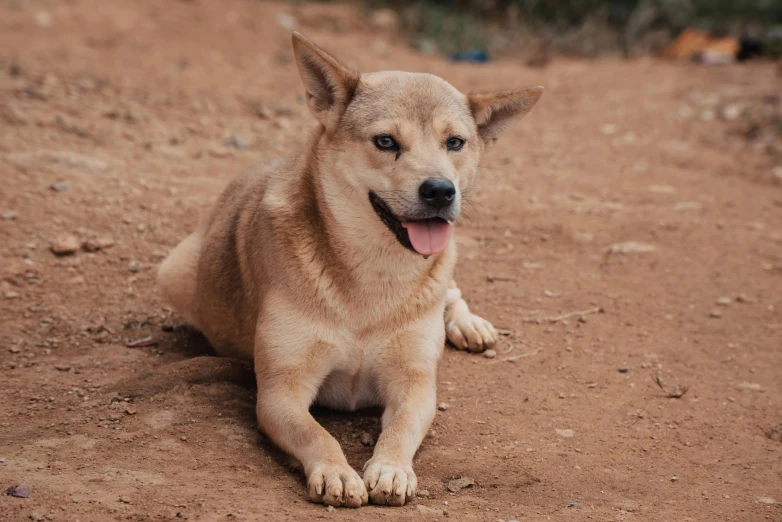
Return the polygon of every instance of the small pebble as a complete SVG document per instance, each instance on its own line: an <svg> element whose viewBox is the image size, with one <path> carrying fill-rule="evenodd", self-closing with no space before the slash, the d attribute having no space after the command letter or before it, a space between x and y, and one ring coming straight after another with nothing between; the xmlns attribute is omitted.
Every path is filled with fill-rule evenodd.
<svg viewBox="0 0 782 522"><path fill-rule="evenodd" d="M65 371L69 371L71 368L71 366L69 365L55 365L55 367L57 370L65 372Z"/></svg>
<svg viewBox="0 0 782 522"><path fill-rule="evenodd" d="M132 273L136 273L140 271L140 266L138 262L134 260L131 260L128 265L128 270Z"/></svg>
<svg viewBox="0 0 782 522"><path fill-rule="evenodd" d="M226 146L234 147L235 148L241 150L245 149L249 147L249 142L246 137L239 134L232 134L225 143Z"/></svg>
<svg viewBox="0 0 782 522"><path fill-rule="evenodd" d="M109 236L98 237L100 238L87 239L82 243L82 247L85 251L90 252L95 252L109 248L113 246L115 242L113 238Z"/></svg>
<svg viewBox="0 0 782 522"><path fill-rule="evenodd" d="M375 442L371 434L367 432L363 432L361 436L361 443L365 446L374 446Z"/></svg>
<svg viewBox="0 0 782 522"><path fill-rule="evenodd" d="M335 510L334 506L329 505L326 509L327 512L331 512L335 511Z"/></svg>
<svg viewBox="0 0 782 522"><path fill-rule="evenodd" d="M561 391L558 395L558 396L560 399L564 399L565 398L565 394L562 392Z"/></svg>
<svg viewBox="0 0 782 522"><path fill-rule="evenodd" d="M429 491L424 489L425 490L421 490L417 491L416 495L420 498L428 498L430 494Z"/></svg>
<svg viewBox="0 0 782 522"><path fill-rule="evenodd" d="M446 411L447 410L449 406L447 403L443 402L442 402L438 404L438 410L442 411Z"/></svg>
<svg viewBox="0 0 782 522"><path fill-rule="evenodd" d="M18 213L14 211L7 211L0 214L0 219L8 221L16 220L18 217Z"/></svg>
<svg viewBox="0 0 782 522"><path fill-rule="evenodd" d="M721 312L717 310L714 310L709 313L709 317L714 318L720 318L723 316L722 312Z"/></svg>
<svg viewBox="0 0 782 522"><path fill-rule="evenodd" d="M630 371L630 367L629 366L625 366L620 368L617 370L621 373L627 373Z"/></svg>
<svg viewBox="0 0 782 522"><path fill-rule="evenodd" d="M181 440L183 441L187 441L187 437L185 436L181 436Z"/></svg>
<svg viewBox="0 0 782 522"><path fill-rule="evenodd" d="M492 349L489 349L485 351L483 355L485 358L492 359L496 357L497 353L496 351Z"/></svg>
<svg viewBox="0 0 782 522"><path fill-rule="evenodd" d="M68 235L66 236L60 236L53 241L52 242L50 247L52 252L56 255L60 256L73 255L80 247L79 241L74 235Z"/></svg>
<svg viewBox="0 0 782 522"><path fill-rule="evenodd" d="M64 192L70 190L71 185L71 181L64 180L51 184L50 189L56 192Z"/></svg>
<svg viewBox="0 0 782 522"><path fill-rule="evenodd" d="M21 484L16 486L10 487L5 491L6 494L12 496L19 498L27 498L31 495L32 489L30 485Z"/></svg>
<svg viewBox="0 0 782 522"><path fill-rule="evenodd" d="M729 306L732 302L733 300L729 297L721 297L717 299L716 298L715 304L719 306Z"/></svg>
<svg viewBox="0 0 782 522"><path fill-rule="evenodd" d="M465 476L460 478L449 481L447 488L450 492L455 493L463 489L472 487L474 484L474 479L468 476Z"/></svg>
<svg viewBox="0 0 782 522"><path fill-rule="evenodd" d="M679 479L675 475L671 477L671 481L674 482L675 482Z"/></svg>

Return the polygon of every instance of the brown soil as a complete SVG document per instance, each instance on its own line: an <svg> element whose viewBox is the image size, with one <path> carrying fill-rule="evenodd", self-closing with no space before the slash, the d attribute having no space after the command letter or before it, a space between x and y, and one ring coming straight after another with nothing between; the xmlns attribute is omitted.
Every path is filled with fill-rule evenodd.
<svg viewBox="0 0 782 522"><path fill-rule="evenodd" d="M0 388L0 489L25 483L33 488L27 499L0 495L0 520L258 520L439 518L443 509L455 520L782 520L782 189L772 156L747 144L729 103L742 107L781 91L771 63L711 68L655 62L585 62L557 60L543 70L504 60L483 66L459 65L415 54L341 5L298 7L253 1L3 0L0 4ZM529 117L506 134L487 161L469 220L460 225L461 260L457 276L474 310L507 331L494 359L447 349L440 370L438 400L446 402L416 460L419 487L430 494L406 507L331 512L306 500L302 478L255 428L252 375L235 362L189 358L210 353L202 339L185 329L159 301L154 284L155 265L193 227L231 177L255 161L286 153L302 143L313 124L302 103L287 29L276 19L279 13L293 13L305 33L362 70L393 68L437 73L464 90L543 83L548 92ZM357 468L371 455L360 436L379 432L378 412L317 413ZM49 246L68 234L98 250L56 257ZM474 478L475 485L451 495L446 482L459 475ZM667 390L689 388L681 398L671 398L654 382L658 374ZM604 312L553 321L558 316L597 307ZM627 241L653 246L652 251L628 252ZM147 337L157 345L128 348L125 343Z"/></svg>

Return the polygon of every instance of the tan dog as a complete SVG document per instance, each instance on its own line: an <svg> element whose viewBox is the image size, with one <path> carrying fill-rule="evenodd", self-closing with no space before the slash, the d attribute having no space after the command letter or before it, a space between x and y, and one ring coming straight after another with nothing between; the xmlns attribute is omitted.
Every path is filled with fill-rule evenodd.
<svg viewBox="0 0 782 522"><path fill-rule="evenodd" d="M491 324L470 312L452 278L457 249L450 239L451 225L459 217L462 196L476 179L480 155L512 118L526 114L543 93L541 87L466 96L437 76L399 72L355 73L298 33L293 34L293 46L308 105L320 125L304 149L286 161L255 167L231 182L204 223L172 251L159 270L159 288L176 310L204 333L219 354L253 360L258 383L257 416L261 429L304 467L310 500L336 506L357 507L368 502L401 506L415 494L417 480L411 462L435 415L436 370L446 337L457 347L479 352L494 345L498 336ZM345 410L381 405L383 431L361 476L350 467L337 441L308 412L313 403Z"/></svg>

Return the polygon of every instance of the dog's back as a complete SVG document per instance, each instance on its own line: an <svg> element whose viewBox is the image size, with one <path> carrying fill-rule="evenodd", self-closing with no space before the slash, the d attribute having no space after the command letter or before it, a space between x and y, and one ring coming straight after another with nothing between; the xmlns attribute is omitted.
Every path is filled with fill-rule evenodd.
<svg viewBox="0 0 782 522"><path fill-rule="evenodd" d="M262 295L248 295L248 290L262 288L258 281L248 281L264 271L262 266L247 267L259 258L253 254L253 249L261 248L264 242L262 237L253 237L253 241L247 242L247 229L253 226L252 220L261 219L262 203L268 188L282 177L285 171L283 160L255 165L231 181L218 199L210 213L194 232L186 238L173 250L160 267L158 274L159 287L164 298L188 323L202 331L220 355L252 359L252 337Z"/></svg>

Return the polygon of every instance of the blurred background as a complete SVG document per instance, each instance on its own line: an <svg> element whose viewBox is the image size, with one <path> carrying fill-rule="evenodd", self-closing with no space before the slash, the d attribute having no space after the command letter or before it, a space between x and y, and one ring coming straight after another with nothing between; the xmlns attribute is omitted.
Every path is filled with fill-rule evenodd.
<svg viewBox="0 0 782 522"><path fill-rule="evenodd" d="M371 2L372 6L384 5L398 13L401 24L415 46L423 50L438 49L449 54L470 48L484 49L500 55L533 48L583 57L620 54L627 57L654 54L664 50L685 30L714 37L725 37L750 42L771 56L778 56L782 48L782 2L775 0L527 0L423 1L404 0L397 2Z"/></svg>

